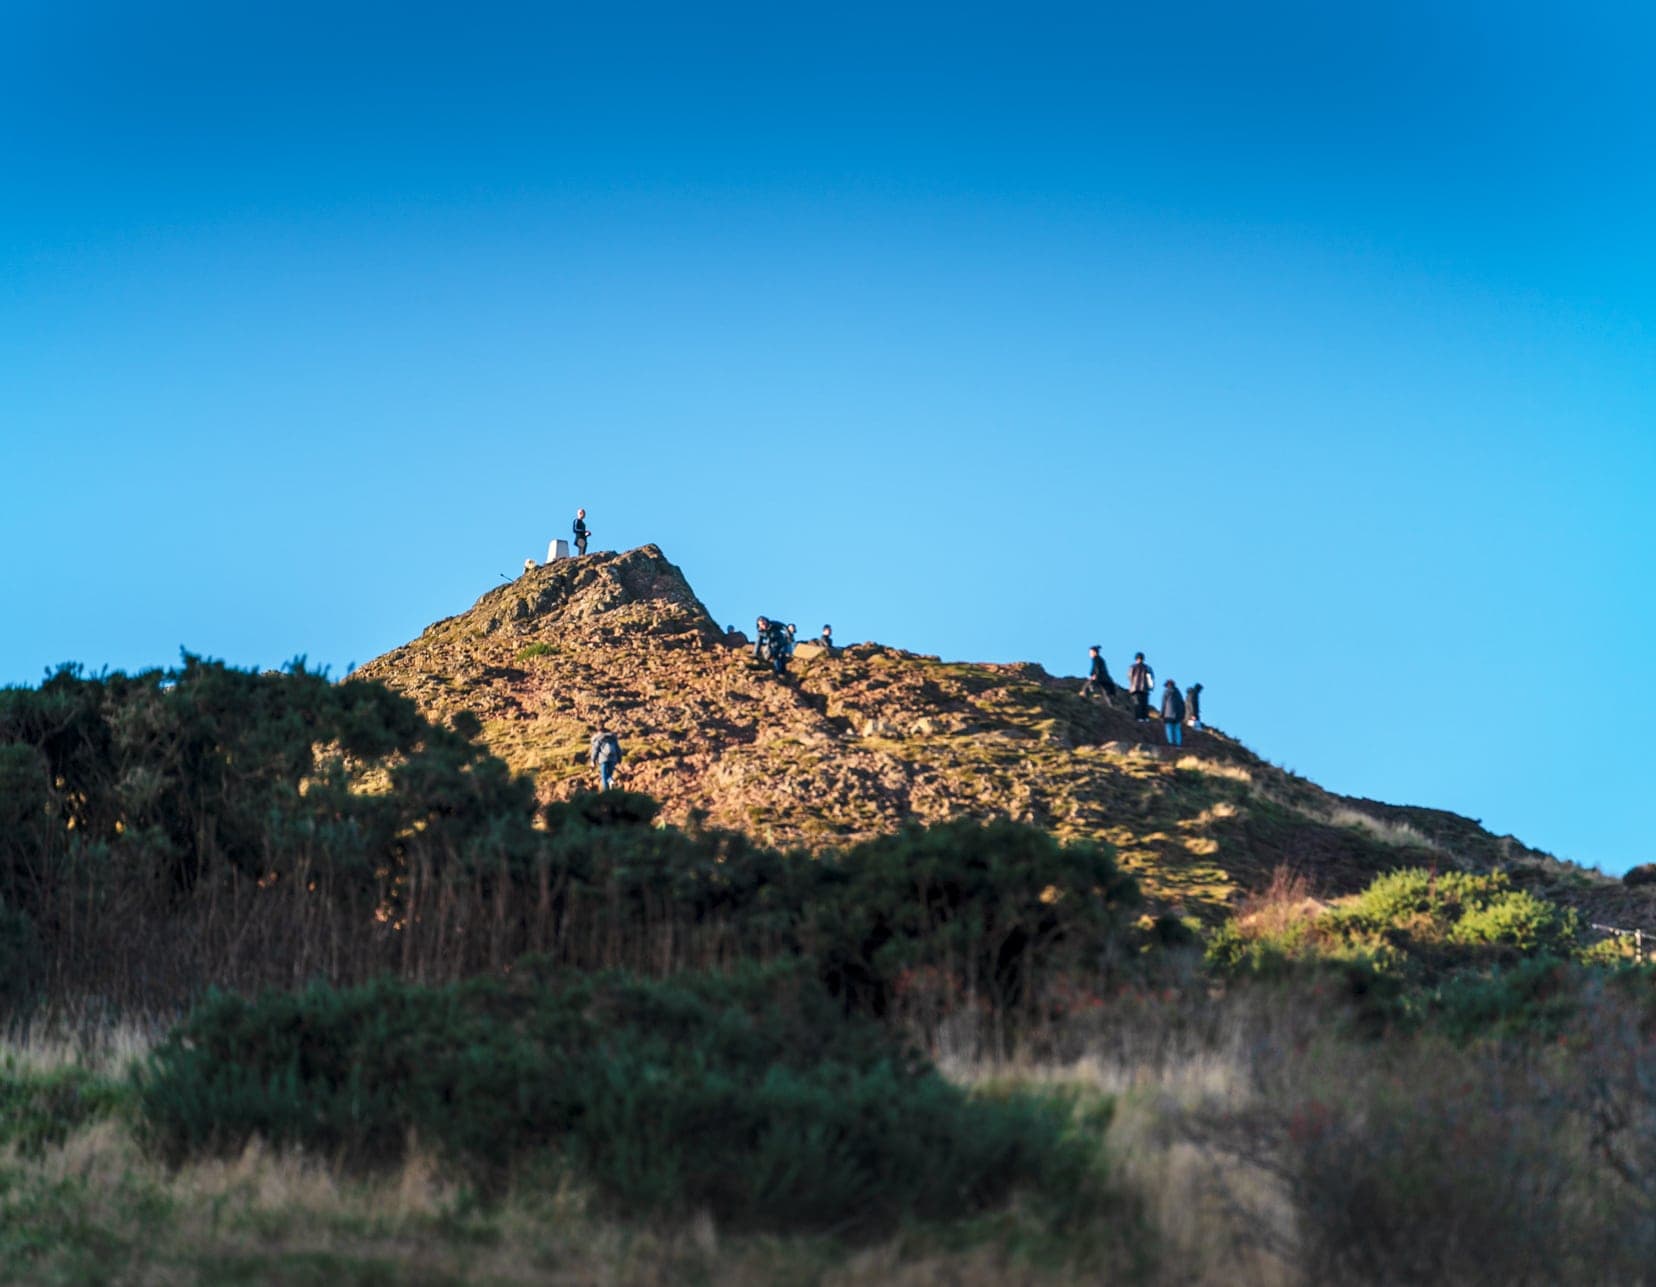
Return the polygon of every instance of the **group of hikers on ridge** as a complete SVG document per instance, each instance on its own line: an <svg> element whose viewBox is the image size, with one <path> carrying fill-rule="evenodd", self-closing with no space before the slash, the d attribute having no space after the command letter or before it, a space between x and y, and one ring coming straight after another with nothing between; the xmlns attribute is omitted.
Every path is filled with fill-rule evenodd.
<svg viewBox="0 0 1656 1287"><path fill-rule="evenodd" d="M761 614L756 618L753 661L769 668L779 678L784 678L796 647L797 626ZM1168 678L1163 685L1159 713L1167 742L1174 747L1183 745L1182 728L1188 723L1193 730L1202 730L1200 702L1203 686L1195 683L1182 694L1173 680ZM588 754L589 764L599 771L601 790L609 790L624 754L618 736L603 722L591 738ZM1149 704L1156 680L1143 652L1137 653L1129 668L1127 689L1136 722L1144 724L1150 720ZM1120 688L1110 675L1099 645L1089 647L1090 667L1081 694L1113 701ZM573 547L577 556L585 556L592 533L586 522L586 509L578 508L572 525ZM837 654L831 625L825 624L816 640L826 657ZM731 626L726 635L740 641L740 635ZM534 559L525 560L525 571L535 568Z"/></svg>
<svg viewBox="0 0 1656 1287"><path fill-rule="evenodd" d="M784 677L787 665L795 651L797 626L761 615L756 618L753 651L753 661L770 667L778 677ZM825 656L834 656L836 651L830 624L825 624L816 641ZM738 637L733 626L727 629L727 637Z"/></svg>
<svg viewBox="0 0 1656 1287"><path fill-rule="evenodd" d="M1182 728L1187 722L1193 730L1201 730L1200 700L1203 687L1200 683L1194 684L1181 695L1174 681L1169 679L1164 682L1159 712L1167 741L1172 746L1182 746ZM1136 722L1143 724L1149 721L1149 701L1154 690L1155 676L1143 652L1137 652L1128 672L1128 693L1131 699ZM1120 690L1110 675L1099 645L1089 647L1090 672L1080 691L1085 696L1101 696L1108 702Z"/></svg>
<svg viewBox="0 0 1656 1287"><path fill-rule="evenodd" d="M1182 728L1188 723L1193 730L1202 730L1200 701L1204 685L1197 683L1181 694L1173 679L1164 681L1159 712L1168 744L1182 747ZM756 618L753 661L769 666L778 677L784 676L795 646L796 627L762 615ZM608 790L624 754L618 738L606 723L601 723L590 742L588 760L599 773L602 790ZM1149 722L1149 703L1156 679L1142 652L1136 654L1128 673L1128 692L1138 724ZM1109 673L1098 644L1090 647L1090 671L1080 690L1084 696L1100 696L1111 702L1120 690ZM829 657L835 654L831 625L825 625L817 641ZM732 626L726 635L739 637Z"/></svg>

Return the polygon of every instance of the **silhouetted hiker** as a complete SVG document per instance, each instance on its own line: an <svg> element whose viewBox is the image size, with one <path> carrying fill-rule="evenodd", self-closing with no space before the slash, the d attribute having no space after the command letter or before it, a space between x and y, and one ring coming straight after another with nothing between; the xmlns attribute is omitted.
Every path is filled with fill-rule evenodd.
<svg viewBox="0 0 1656 1287"><path fill-rule="evenodd" d="M791 651L791 637L783 623L761 616L756 619L756 637L754 643L754 657L756 661L770 664L776 675L781 676L785 673L788 657Z"/></svg>
<svg viewBox="0 0 1656 1287"><path fill-rule="evenodd" d="M795 649L797 628L794 623L788 623L785 629L785 648L787 656L791 658Z"/></svg>
<svg viewBox="0 0 1656 1287"><path fill-rule="evenodd" d="M587 544L590 533L585 521L586 512L583 508L579 508L573 524L574 545L578 555L584 556L587 551Z"/></svg>
<svg viewBox="0 0 1656 1287"><path fill-rule="evenodd" d="M1203 726L1201 721L1200 706L1200 698L1203 688L1202 684L1196 683L1187 690L1185 696L1188 722L1193 729L1200 730Z"/></svg>
<svg viewBox="0 0 1656 1287"><path fill-rule="evenodd" d="M819 637L819 641L826 655L833 656L835 652L835 647L832 637L832 626L826 623Z"/></svg>
<svg viewBox="0 0 1656 1287"><path fill-rule="evenodd" d="M1145 661L1144 653L1138 652L1129 671L1129 691L1134 699L1136 721L1142 723L1148 722L1148 702L1154 681L1154 673Z"/></svg>
<svg viewBox="0 0 1656 1287"><path fill-rule="evenodd" d="M1178 746L1182 745L1182 725L1186 712L1185 703L1172 679L1165 682L1161 706L1161 713L1167 742L1171 745Z"/></svg>
<svg viewBox="0 0 1656 1287"><path fill-rule="evenodd" d="M1090 659L1090 672L1080 691L1082 695L1094 695L1102 693L1106 700L1112 699L1118 690L1117 686L1109 674L1099 646L1094 645L1089 648Z"/></svg>
<svg viewBox="0 0 1656 1287"><path fill-rule="evenodd" d="M602 790L610 790L613 771L621 761L623 753L616 734L601 726L599 731L592 738L589 754L590 763L599 769Z"/></svg>

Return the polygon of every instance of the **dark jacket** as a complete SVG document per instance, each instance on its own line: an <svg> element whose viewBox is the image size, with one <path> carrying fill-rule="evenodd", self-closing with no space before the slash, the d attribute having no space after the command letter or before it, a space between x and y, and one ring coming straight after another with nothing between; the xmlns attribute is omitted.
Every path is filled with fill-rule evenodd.
<svg viewBox="0 0 1656 1287"><path fill-rule="evenodd" d="M572 530L574 536L577 541L584 541L588 536L588 528L584 520L578 517L574 521Z"/></svg>
<svg viewBox="0 0 1656 1287"><path fill-rule="evenodd" d="M754 656L756 660L773 661L780 656L786 658L791 652L791 640L787 634L785 624L773 618L761 618L766 624L759 626L757 620L754 647Z"/></svg>
<svg viewBox="0 0 1656 1287"><path fill-rule="evenodd" d="M1135 661L1129 671L1129 691L1135 693L1147 693L1152 690L1154 681L1154 672L1146 662Z"/></svg>
<svg viewBox="0 0 1656 1287"><path fill-rule="evenodd" d="M1195 722L1199 723L1201 719L1200 710L1200 696L1202 689L1202 685L1196 684L1186 691L1185 695L1189 718Z"/></svg>
<svg viewBox="0 0 1656 1287"><path fill-rule="evenodd" d="M1176 688L1164 688L1160 714L1165 722L1182 723L1185 716L1185 703Z"/></svg>
<svg viewBox="0 0 1656 1287"><path fill-rule="evenodd" d="M1108 694L1112 695L1117 691L1117 687L1108 672L1106 663L1101 655L1096 655L1091 659L1090 680L1104 690Z"/></svg>

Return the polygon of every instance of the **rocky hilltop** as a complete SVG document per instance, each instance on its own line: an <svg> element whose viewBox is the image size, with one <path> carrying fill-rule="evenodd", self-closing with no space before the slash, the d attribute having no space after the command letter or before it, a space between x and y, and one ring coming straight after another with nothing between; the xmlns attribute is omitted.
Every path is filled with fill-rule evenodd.
<svg viewBox="0 0 1656 1287"><path fill-rule="evenodd" d="M1218 730L1189 734L1182 752L1160 746L1160 725L1140 729L1126 709L1079 696L1080 679L1052 677L1037 665L961 664L865 642L826 656L816 644L801 644L786 681L754 663L747 640L719 628L678 568L652 546L564 560L532 569L356 672L402 691L436 720L480 720L484 741L516 770L533 776L543 799L561 798L593 784L585 756L592 729L607 718L627 746L621 784L658 797L670 822L740 829L769 844L819 851L890 830L909 820L1004 816L1041 825L1062 837L1091 836L1111 842L1158 903L1208 917L1285 866L1326 897L1360 888L1379 871L1402 865L1503 869L1597 915L1613 915L1630 892L1606 877L1562 863L1453 814L1340 797L1269 764Z"/></svg>

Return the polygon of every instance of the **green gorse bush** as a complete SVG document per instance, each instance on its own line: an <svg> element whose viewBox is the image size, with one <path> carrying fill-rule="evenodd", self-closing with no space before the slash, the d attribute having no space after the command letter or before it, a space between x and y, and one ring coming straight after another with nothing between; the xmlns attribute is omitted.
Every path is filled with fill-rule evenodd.
<svg viewBox="0 0 1656 1287"><path fill-rule="evenodd" d="M1210 934L1207 951L1208 964L1225 975L1277 978L1304 968L1317 969L1331 963L1365 962L1371 969L1415 983L1430 984L1462 971L1494 969L1528 959L1572 959L1583 954L1580 915L1513 886L1506 874L1441 873L1420 869L1404 869L1382 874L1350 902L1264 929L1232 920Z"/></svg>
<svg viewBox="0 0 1656 1287"><path fill-rule="evenodd" d="M975 1100L870 1021L849 1017L808 976L770 971L652 981L624 975L575 977L529 962L512 977L427 988L389 980L350 990L315 985L300 993L212 997L188 1016L139 1075L139 1100L149 1143L174 1161L205 1153L235 1153L256 1137L363 1168L395 1163L411 1145L432 1149L488 1192L529 1166L562 1167L620 1212L679 1213L705 1209L730 1226L778 1229L875 1230L906 1220L957 1217L1001 1203L1016 1189L1073 1189L1093 1154L1071 1136L1067 1106L1027 1095Z"/></svg>

